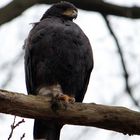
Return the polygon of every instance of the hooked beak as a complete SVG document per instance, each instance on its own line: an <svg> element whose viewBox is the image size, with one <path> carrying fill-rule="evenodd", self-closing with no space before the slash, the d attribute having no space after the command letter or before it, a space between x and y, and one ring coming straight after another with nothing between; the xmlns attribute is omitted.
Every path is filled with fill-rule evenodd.
<svg viewBox="0 0 140 140"><path fill-rule="evenodd" d="M64 12L63 13L64 16L70 17L75 19L77 16L77 10L73 9L69 9Z"/></svg>

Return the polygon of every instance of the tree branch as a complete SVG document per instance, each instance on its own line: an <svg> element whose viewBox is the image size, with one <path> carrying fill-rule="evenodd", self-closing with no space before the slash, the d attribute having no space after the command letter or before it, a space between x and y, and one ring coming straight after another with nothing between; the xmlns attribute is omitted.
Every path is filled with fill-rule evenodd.
<svg viewBox="0 0 140 140"><path fill-rule="evenodd" d="M140 135L140 113L135 111L133 111L123 107L118 107L108 106L91 103L90 104L84 103L79 103L69 104L67 108L67 109L62 106L61 106L56 110L58 111L53 111L51 107L51 101L50 99L46 97L46 98L40 96L36 96L20 94L13 92L9 92L4 90L0 90L0 112L19 116L29 118L51 119L59 120L59 122L61 122L65 124L69 124L80 125L91 126L112 130L126 134L132 135L135 134Z"/></svg>
<svg viewBox="0 0 140 140"><path fill-rule="evenodd" d="M69 2L71 2L77 6L79 8L85 10L92 11L96 11L104 14L111 15L120 16L124 17L133 18L135 19L140 18L140 7L132 7L120 6L113 4L108 3L101 0L69 0ZM1 25L17 17L18 16L27 9L32 6L36 4L50 4L61 1L59 0L13 0L13 1L4 7L0 9L0 25Z"/></svg>
<svg viewBox="0 0 140 140"><path fill-rule="evenodd" d="M110 23L107 17L107 15L103 14L102 15L104 19L108 29L109 29L110 33L113 37L116 44L117 48L120 58L122 66L124 79L125 81L125 87L126 91L132 100L135 105L139 108L140 106L139 107L139 102L135 99L132 93L133 93L132 90L132 89L129 84L129 78L130 76L125 63L123 51L122 50L118 40L112 28L111 27Z"/></svg>

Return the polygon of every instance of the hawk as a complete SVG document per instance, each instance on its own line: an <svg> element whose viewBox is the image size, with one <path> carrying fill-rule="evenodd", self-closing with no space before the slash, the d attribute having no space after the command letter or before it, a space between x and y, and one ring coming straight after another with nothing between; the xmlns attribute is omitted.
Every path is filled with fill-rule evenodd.
<svg viewBox="0 0 140 140"><path fill-rule="evenodd" d="M93 66L93 58L91 46L89 40L80 27L75 23L73 21L77 16L78 11L76 7L72 4L68 2L61 2L55 4L48 9L41 18L39 22L35 23L29 34L25 44L25 74L27 90L28 94L47 96L48 95L63 101L67 103L75 102L82 102L88 85L90 76ZM63 125L56 121L52 120L45 120L35 119L34 126L34 139L49 140L59 140L60 132Z"/></svg>

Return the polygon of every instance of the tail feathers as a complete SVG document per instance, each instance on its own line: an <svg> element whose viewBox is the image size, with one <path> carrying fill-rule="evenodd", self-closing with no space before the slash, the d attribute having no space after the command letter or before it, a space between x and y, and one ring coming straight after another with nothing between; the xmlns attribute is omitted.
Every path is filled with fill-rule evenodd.
<svg viewBox="0 0 140 140"><path fill-rule="evenodd" d="M42 120L36 119L34 123L34 140L59 140L60 135L60 131L63 125L58 123L59 122L54 122L53 120L49 120L45 121L47 120Z"/></svg>

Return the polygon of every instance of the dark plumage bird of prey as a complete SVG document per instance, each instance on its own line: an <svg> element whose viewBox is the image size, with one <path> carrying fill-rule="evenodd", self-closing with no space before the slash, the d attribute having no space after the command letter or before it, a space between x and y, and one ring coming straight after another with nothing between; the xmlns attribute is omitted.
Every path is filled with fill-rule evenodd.
<svg viewBox="0 0 140 140"><path fill-rule="evenodd" d="M90 74L92 70L93 66L93 58L91 46L89 40L79 26L72 21L77 17L77 8L72 4L68 2L61 2L55 4L46 11L42 17L39 22L35 23L34 26L30 32L25 44L25 67L26 83L28 94L41 95L45 96L50 95L54 98L58 98L58 100L63 100L63 102L70 103L75 101L78 102L82 102L89 82ZM43 120L35 119L34 128L34 139L47 140L59 140L60 131L63 125L57 122L52 119L48 120Z"/></svg>

